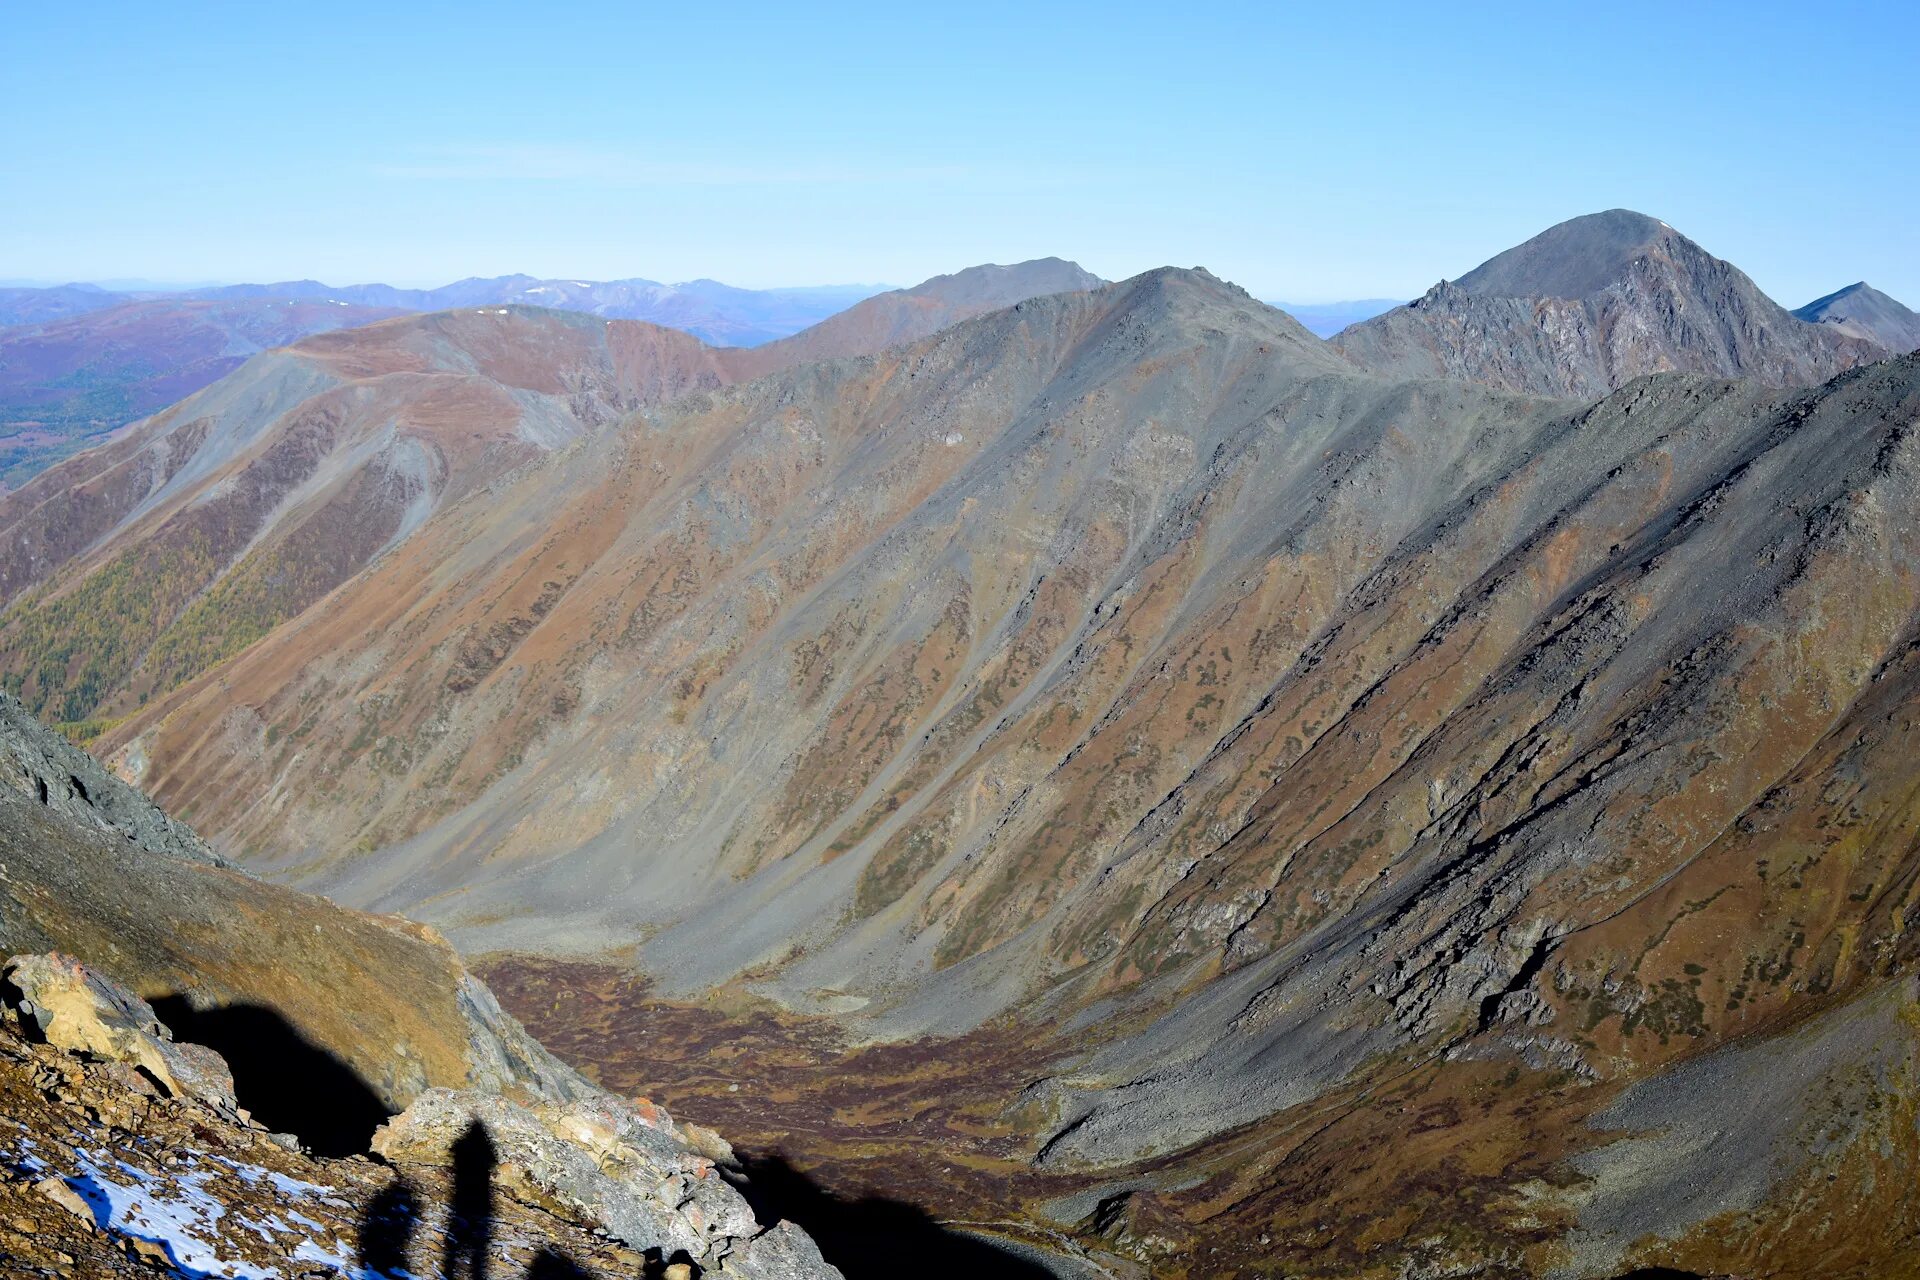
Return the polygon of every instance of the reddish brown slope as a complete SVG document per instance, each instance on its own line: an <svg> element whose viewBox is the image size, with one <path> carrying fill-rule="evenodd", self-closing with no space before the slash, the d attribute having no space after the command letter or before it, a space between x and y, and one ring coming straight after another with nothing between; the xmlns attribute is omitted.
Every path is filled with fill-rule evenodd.
<svg viewBox="0 0 1920 1280"><path fill-rule="evenodd" d="M0 588L15 604L0 621L0 659L9 687L56 720L114 715L239 650L343 581L446 502L607 424L639 404L723 381L712 351L687 335L642 324L549 312L491 308L406 319L318 336L266 356L103 448L69 460L0 500L0 537L6 545Z"/></svg>

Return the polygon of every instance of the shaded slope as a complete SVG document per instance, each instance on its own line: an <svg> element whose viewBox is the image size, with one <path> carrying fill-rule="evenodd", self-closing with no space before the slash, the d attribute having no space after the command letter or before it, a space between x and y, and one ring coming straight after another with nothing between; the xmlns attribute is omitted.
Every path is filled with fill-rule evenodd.
<svg viewBox="0 0 1920 1280"><path fill-rule="evenodd" d="M1920 316L1896 300L1863 282L1858 282L1795 310L1793 314L1802 321L1831 326L1850 336L1874 342L1893 353L1904 353L1920 348Z"/></svg>
<svg viewBox="0 0 1920 1280"><path fill-rule="evenodd" d="M1807 386L1887 354L1878 344L1798 319L1768 298L1741 272L1656 219L1622 209L1569 220L1488 261L1455 282L1442 282L1418 300L1341 331L1332 342L1361 368L1392 377L1454 377L1504 389L1585 399L1605 395L1644 374L1677 371L1752 379L1770 386Z"/></svg>

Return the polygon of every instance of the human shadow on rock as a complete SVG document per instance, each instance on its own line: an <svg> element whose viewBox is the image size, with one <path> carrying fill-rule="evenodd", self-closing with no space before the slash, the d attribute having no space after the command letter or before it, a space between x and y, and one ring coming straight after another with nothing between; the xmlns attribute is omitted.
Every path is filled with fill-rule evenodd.
<svg viewBox="0 0 1920 1280"><path fill-rule="evenodd" d="M905 1202L872 1195L852 1200L834 1195L776 1153L742 1158L739 1188L763 1225L789 1220L806 1231L827 1261L838 1267L848 1280L893 1280L900 1275L902 1258L911 1258L915 1280L976 1280L985 1275L1001 1280L1053 1280L1053 1272L984 1240L945 1228L925 1210Z"/></svg>
<svg viewBox="0 0 1920 1280"><path fill-rule="evenodd" d="M353 1068L329 1051L308 1041L281 1013L264 1005L242 1004L197 1008L183 995L169 995L149 1002L176 1039L203 1045L224 1057L233 1076L237 1103L268 1129L295 1135L315 1155L339 1157L367 1152L375 1130L393 1114Z"/></svg>
<svg viewBox="0 0 1920 1280"><path fill-rule="evenodd" d="M442 1232L438 1280L492 1280L495 1276L495 1171L498 1161L497 1150L483 1122L473 1120L451 1147L450 1194ZM369 1277L415 1277L426 1280L430 1272L414 1270L415 1233L425 1214L418 1190L404 1175L399 1175L370 1201L360 1221L357 1264ZM590 1274L553 1246L542 1247L522 1274L525 1280L593 1280Z"/></svg>
<svg viewBox="0 0 1920 1280"><path fill-rule="evenodd" d="M397 1178L371 1200L361 1219L357 1263L363 1270L384 1276L398 1276L408 1270L412 1240L421 1212L418 1194L411 1182L403 1176Z"/></svg>
<svg viewBox="0 0 1920 1280"><path fill-rule="evenodd" d="M453 1183L448 1224L444 1239L442 1273L446 1280L488 1280L493 1224L493 1172L498 1159L495 1147L484 1124L476 1118L451 1146Z"/></svg>

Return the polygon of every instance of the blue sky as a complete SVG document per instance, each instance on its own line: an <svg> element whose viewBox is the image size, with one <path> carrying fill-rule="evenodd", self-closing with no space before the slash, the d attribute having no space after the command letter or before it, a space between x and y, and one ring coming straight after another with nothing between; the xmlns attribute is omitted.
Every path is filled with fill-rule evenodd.
<svg viewBox="0 0 1920 1280"><path fill-rule="evenodd" d="M441 282L464 275L710 276L750 286L915 279L972 263L1061 254L1113 278L1161 264L1204 265L1266 297L1303 301L1412 294L1567 216L1620 205L1659 216L1744 268L1788 306L1862 277L1920 307L1920 127L1914 107L1920 4L1473 5L1291 4L660 5L575 3L548 5L6 5L0 32L0 277Z"/></svg>

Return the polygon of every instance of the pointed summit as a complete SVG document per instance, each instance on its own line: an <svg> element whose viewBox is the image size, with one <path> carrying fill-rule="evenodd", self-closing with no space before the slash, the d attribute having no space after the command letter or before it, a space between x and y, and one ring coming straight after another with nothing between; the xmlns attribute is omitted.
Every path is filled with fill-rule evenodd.
<svg viewBox="0 0 1920 1280"><path fill-rule="evenodd" d="M1805 322L1829 326L1847 335L1875 342L1897 355L1920 348L1920 315L1893 298L1862 281L1820 298L1794 311L1794 315Z"/></svg>
<svg viewBox="0 0 1920 1280"><path fill-rule="evenodd" d="M1408 305L1347 328L1332 341L1350 360L1373 372L1396 377L1438 377L1472 381L1506 390L1579 399L1598 398L1647 373L1683 372L1743 378L1774 386L1807 386L1883 356L1882 346L1836 327L1808 325L1765 295L1748 276L1658 219L1617 208L1560 223Z"/></svg>
<svg viewBox="0 0 1920 1280"><path fill-rule="evenodd" d="M1668 239L1686 241L1665 222L1630 210L1616 209L1567 220L1492 258L1456 281L1459 287L1479 296L1576 299L1592 296L1622 279L1634 260Z"/></svg>

